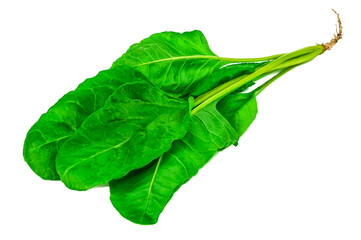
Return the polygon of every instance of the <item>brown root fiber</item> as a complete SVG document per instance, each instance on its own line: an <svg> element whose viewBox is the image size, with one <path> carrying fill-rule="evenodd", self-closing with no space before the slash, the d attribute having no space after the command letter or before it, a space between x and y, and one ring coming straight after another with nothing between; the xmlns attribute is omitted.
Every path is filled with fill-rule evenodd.
<svg viewBox="0 0 361 240"><path fill-rule="evenodd" d="M338 22L338 24L336 26L336 33L331 41L327 43L321 44L324 48L326 50L324 51L329 50L342 38L342 26L340 18L338 13L333 9L332 9L337 16Z"/></svg>

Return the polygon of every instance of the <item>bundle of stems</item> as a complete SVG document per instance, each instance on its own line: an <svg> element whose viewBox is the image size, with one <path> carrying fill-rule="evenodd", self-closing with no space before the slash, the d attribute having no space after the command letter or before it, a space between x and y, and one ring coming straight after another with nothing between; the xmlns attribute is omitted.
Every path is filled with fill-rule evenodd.
<svg viewBox="0 0 361 240"><path fill-rule="evenodd" d="M296 67L312 60L326 51L331 49L342 37L342 24L338 13L332 9L337 16L338 23L336 29L336 33L332 39L327 43L307 47L288 53L279 54L260 58L252 58L236 59L238 63L247 62L268 61L267 64L260 67L254 72L246 76L235 78L207 92L196 98L194 102L194 107L192 110L192 114L194 114L206 106L215 101L220 99L233 92L252 81L254 82L271 74L275 74L274 76L252 91L257 95L263 91L268 86L277 79L289 71Z"/></svg>

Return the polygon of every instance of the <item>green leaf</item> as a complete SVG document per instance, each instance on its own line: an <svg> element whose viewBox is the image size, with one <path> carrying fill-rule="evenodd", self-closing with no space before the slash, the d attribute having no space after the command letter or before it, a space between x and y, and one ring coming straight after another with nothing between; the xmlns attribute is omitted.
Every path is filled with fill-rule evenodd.
<svg viewBox="0 0 361 240"><path fill-rule="evenodd" d="M103 106L106 100L118 87L127 82L131 82L140 79L144 79L143 75L126 66L120 66L110 70L102 71L94 77L86 80L78 86L75 90L70 92L65 95L45 113L40 118L31 128L28 132L24 143L23 154L25 160L34 172L42 178L50 180L58 180L59 178L55 168L55 158L60 147L75 131L90 114Z"/></svg>
<svg viewBox="0 0 361 240"><path fill-rule="evenodd" d="M237 132L239 139L243 135L255 118L258 110L257 107L256 94L252 92L248 93L239 93L231 94L225 97L218 103L217 107L221 115L225 117L230 123Z"/></svg>
<svg viewBox="0 0 361 240"><path fill-rule="evenodd" d="M224 83L243 75L247 75L254 72L257 67L264 65L263 61L262 63L239 63L230 65L226 65L223 67L212 72L207 78L201 79L192 85L191 91L193 96L198 96L204 93L204 89L210 90ZM238 89L238 93L243 91L254 84L254 82L250 82L250 83L245 85L245 86Z"/></svg>
<svg viewBox="0 0 361 240"><path fill-rule="evenodd" d="M108 183L111 179L117 179L122 177L132 170L141 168L160 156L164 152L169 150L173 141L184 137L191 123L190 112L190 106L187 101L170 97L160 90L144 80L140 79L131 83L124 84L117 89L102 108L90 115L77 130L61 147L56 158L56 168L63 182L68 188L78 190L86 190L94 186Z"/></svg>
<svg viewBox="0 0 361 240"><path fill-rule="evenodd" d="M191 95L197 96L210 89L237 76L252 72L267 61L255 63L240 63L229 65L224 65L237 60L220 58L214 55L209 48L206 40L200 31L182 33L167 32L155 34L139 43L134 45L120 58L114 63L112 69L100 72L97 76L86 80L78 86L76 90L70 92L63 97L44 114L40 118L29 131L25 140L23 152L24 158L33 171L44 179L59 180L55 167L55 158L60 147L74 132L89 115L104 105L105 100L110 96L115 89L124 83L143 76L125 65L133 67L145 73L152 81L164 90L176 96L182 95L185 100ZM158 82L166 80L165 85L160 86ZM175 87L175 81L180 81L179 86ZM170 59L169 52L172 56ZM205 61L209 62L204 65Z"/></svg>
<svg viewBox="0 0 361 240"><path fill-rule="evenodd" d="M142 224L152 224L156 223L160 214L175 192L186 182L193 176L219 151L233 144L236 145L239 138L246 130L255 118L257 111L257 106L254 94L250 93L247 94L237 93L232 94L221 100L218 104L214 103L202 109L193 116L193 121L192 126L188 133L180 140L174 142L171 149L146 167L134 171L119 180L114 180L110 182L110 199L113 205L122 216L135 223ZM221 113L225 113L224 117Z"/></svg>
<svg viewBox="0 0 361 240"><path fill-rule="evenodd" d="M156 33L138 43L133 45L118 59L113 63L112 67L123 65L127 65L133 67L142 73L156 86L166 92L178 97L183 96L187 99L189 95L197 96L213 88L223 82L237 76L254 72L255 68L267 62L268 61L256 62L249 62L245 63L240 59L235 59L218 57L211 51L205 38L201 31L194 31L181 33L169 32ZM231 63L240 63L235 65L225 66ZM210 76L213 73L219 74L214 77Z"/></svg>

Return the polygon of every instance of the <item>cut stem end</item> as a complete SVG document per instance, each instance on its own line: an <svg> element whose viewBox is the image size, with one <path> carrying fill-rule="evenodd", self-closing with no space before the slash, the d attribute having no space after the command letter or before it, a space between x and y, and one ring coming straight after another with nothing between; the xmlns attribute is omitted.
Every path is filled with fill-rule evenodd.
<svg viewBox="0 0 361 240"><path fill-rule="evenodd" d="M342 37L342 30L343 30L340 18L338 13L333 9L332 8L333 12L337 15L338 24L336 26L336 33L331 41L327 43L321 44L325 50L330 50Z"/></svg>

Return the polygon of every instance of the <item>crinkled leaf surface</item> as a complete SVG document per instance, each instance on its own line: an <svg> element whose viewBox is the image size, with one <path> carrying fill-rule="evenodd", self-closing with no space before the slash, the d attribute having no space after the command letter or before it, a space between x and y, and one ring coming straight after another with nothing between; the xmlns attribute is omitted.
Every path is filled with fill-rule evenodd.
<svg viewBox="0 0 361 240"><path fill-rule="evenodd" d="M89 115L104 105L105 99L118 87L125 82L131 81L138 77L142 78L141 74L124 65L137 69L148 76L152 83L174 96L181 96L185 100L191 95L197 96L224 82L241 75L250 73L266 62L251 63L233 63L231 59L225 60L212 53L204 36L200 31L192 31L183 33L167 32L155 34L137 44L132 45L128 51L112 65L112 69L100 72L97 76L86 80L78 86L76 90L70 92L63 97L44 114L40 118L29 131L25 140L23 152L24 158L34 172L44 179L59 180L55 167L55 158L60 147L74 132Z"/></svg>
<svg viewBox="0 0 361 240"><path fill-rule="evenodd" d="M193 176L219 151L233 144L236 145L239 138L246 130L255 118L257 111L256 99L254 94L247 94L238 93L230 95L223 99L217 104L210 105L196 113L193 117L193 122L192 127L186 135L180 140L174 142L171 149L146 167L134 171L119 180L114 180L110 182L110 199L113 205L121 215L133 222L140 224L152 224L156 223L160 214L175 192L186 182Z"/></svg>
<svg viewBox="0 0 361 240"><path fill-rule="evenodd" d="M117 89L108 100L104 107L95 112L86 119L81 126L61 147L56 158L56 168L64 184L70 189L85 190L97 185L108 183L111 179L117 179L122 177L132 170L141 168L160 156L164 152L169 150L173 141L184 137L190 125L190 107L187 101L170 97L160 90L144 80L140 79L131 83L124 84Z"/></svg>
<svg viewBox="0 0 361 240"><path fill-rule="evenodd" d="M40 118L31 128L28 132L25 141L23 151L24 159L35 173L44 179L58 180L59 178L55 168L55 158L59 148L75 131L90 114L103 106L106 100L118 87L127 82L131 82L140 78L144 79L143 75L127 66L120 66L109 70L103 71L94 77L86 80L78 86L75 90L70 92L65 95L45 113Z"/></svg>
<svg viewBox="0 0 361 240"><path fill-rule="evenodd" d="M254 72L255 68L266 62L253 63L253 62L233 64L229 66L226 64L237 63L237 59L231 59L218 57L211 51L205 38L201 31L196 30L194 31L181 33L169 32L156 33L138 43L133 45L118 59L113 63L112 67L120 65L127 65L135 68L145 75L153 84L161 89L178 97L183 96L187 97L190 95L197 96L209 90L223 82L240 75ZM212 72L218 74L218 76L211 76Z"/></svg>

